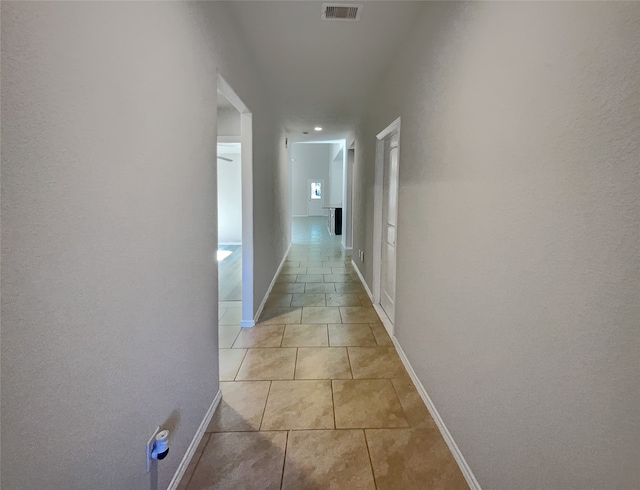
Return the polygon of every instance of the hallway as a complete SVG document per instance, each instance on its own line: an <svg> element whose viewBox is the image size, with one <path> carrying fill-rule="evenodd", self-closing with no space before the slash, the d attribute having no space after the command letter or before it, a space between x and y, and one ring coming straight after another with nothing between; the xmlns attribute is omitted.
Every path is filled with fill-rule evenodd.
<svg viewBox="0 0 640 490"><path fill-rule="evenodd" d="M324 218L294 218L293 243L286 261L269 297L259 324L253 328L220 326L220 352L222 400L181 483L181 488L192 490L207 488L232 489L322 489L335 488L382 489L467 488L466 482L434 422L413 385L351 264L351 257L342 249L339 236L329 236Z"/></svg>

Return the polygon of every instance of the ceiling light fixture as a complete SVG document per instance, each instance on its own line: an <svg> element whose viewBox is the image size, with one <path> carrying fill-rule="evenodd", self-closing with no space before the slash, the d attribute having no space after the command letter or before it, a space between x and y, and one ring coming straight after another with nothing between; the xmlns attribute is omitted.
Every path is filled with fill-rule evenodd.
<svg viewBox="0 0 640 490"><path fill-rule="evenodd" d="M321 127L317 126L313 129L316 131L321 131L324 129Z"/></svg>

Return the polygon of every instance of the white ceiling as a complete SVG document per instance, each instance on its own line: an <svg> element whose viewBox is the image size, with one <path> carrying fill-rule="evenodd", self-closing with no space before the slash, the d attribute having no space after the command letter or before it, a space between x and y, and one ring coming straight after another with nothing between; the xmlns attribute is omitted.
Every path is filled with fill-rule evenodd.
<svg viewBox="0 0 640 490"><path fill-rule="evenodd" d="M375 86L424 8L426 1L364 1L360 21L321 21L322 2L302 0L294 1L263 1L235 1L228 4L240 35L251 52L284 117L291 141L343 138L351 130ZM321 134L313 131L315 124L325 129ZM309 131L309 136L303 136L302 131Z"/></svg>

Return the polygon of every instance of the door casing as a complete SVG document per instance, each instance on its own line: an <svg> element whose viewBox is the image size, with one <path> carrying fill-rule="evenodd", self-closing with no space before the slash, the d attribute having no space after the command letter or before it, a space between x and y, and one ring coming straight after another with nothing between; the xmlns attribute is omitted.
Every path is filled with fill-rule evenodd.
<svg viewBox="0 0 640 490"><path fill-rule="evenodd" d="M395 325L389 318L384 310L380 305L381 290L382 251L383 229L383 204L384 200L383 196L384 188L383 184L384 172L385 148L385 139L392 135L397 134L398 142L398 169L400 165L400 144L399 144L401 124L401 118L399 117L376 135L375 181L374 186L374 219L373 242L373 304L391 338L394 339ZM398 247L397 232L396 233L396 259ZM398 215L400 207L398 202Z"/></svg>
<svg viewBox="0 0 640 490"><path fill-rule="evenodd" d="M254 316L253 286L254 258L253 219L253 157L252 144L253 140L252 133L252 114L244 103L222 76L218 72L218 89L231 103L240 114L241 128L241 135L240 139L241 147L242 200L242 306L240 327L253 327L257 320Z"/></svg>

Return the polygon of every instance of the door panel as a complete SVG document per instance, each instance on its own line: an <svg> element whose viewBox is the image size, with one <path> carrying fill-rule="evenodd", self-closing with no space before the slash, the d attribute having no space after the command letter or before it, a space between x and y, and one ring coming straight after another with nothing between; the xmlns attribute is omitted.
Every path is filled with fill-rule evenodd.
<svg viewBox="0 0 640 490"><path fill-rule="evenodd" d="M385 140L385 151L383 167L383 235L381 273L381 293L380 304L393 324L395 320L396 261L397 212L398 190L398 136L396 132Z"/></svg>

